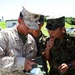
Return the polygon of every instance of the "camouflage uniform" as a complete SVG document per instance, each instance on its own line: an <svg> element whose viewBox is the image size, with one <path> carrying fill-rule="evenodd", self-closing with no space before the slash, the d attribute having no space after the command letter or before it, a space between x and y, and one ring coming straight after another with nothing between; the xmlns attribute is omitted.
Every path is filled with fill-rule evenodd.
<svg viewBox="0 0 75 75"><path fill-rule="evenodd" d="M75 60L75 38L70 36L66 34L65 33L65 37L61 40L56 39L54 43L54 45L50 51L51 51L50 54L50 63L51 67L50 71L50 75L75 75L75 67L68 68L70 69L65 73L64 74L60 73L58 69L57 68L60 64L65 63L72 62L70 61Z"/></svg>
<svg viewBox="0 0 75 75"><path fill-rule="evenodd" d="M23 75L24 74L25 75L22 70L24 70L25 57L26 58L32 58L36 57L37 49L36 45L35 40L30 40L33 38L31 37L27 39L29 40L24 42L24 44L18 33L16 26L15 27L8 29L7 29L0 31L0 75ZM29 34L28 36L30 36Z"/></svg>
<svg viewBox="0 0 75 75"><path fill-rule="evenodd" d="M46 47L46 39L49 37L45 36L41 31L41 35L39 37L35 38L35 39L37 46L38 52L37 53L37 57L40 56L42 56L42 51L43 53ZM42 68L47 74L48 69L47 68L47 64L43 59L43 62L44 66L43 64L44 68ZM45 73L44 75L46 75Z"/></svg>
<svg viewBox="0 0 75 75"><path fill-rule="evenodd" d="M45 36L41 31L41 35L39 37L35 38L36 43L37 45L38 51L37 56L40 56L42 53L42 51L43 53L46 47L46 39L49 37Z"/></svg>
<svg viewBox="0 0 75 75"><path fill-rule="evenodd" d="M71 35L69 35L66 31L64 25L65 27L65 16L61 16L63 17L56 18L52 18L47 20L47 24L46 27L49 31L52 30L57 30L55 29L60 28L60 30L63 26L64 28L63 32L59 32L61 33L63 33L61 34L65 36L61 39L58 39L59 37L56 39L55 38L54 44L50 51L49 55L49 59L50 69L49 75L75 75L75 67L73 67L73 66L69 68L69 70L65 73L63 73L59 72L58 67L59 66L64 63L68 64L69 63L73 61L74 59L75 61L75 37Z"/></svg>

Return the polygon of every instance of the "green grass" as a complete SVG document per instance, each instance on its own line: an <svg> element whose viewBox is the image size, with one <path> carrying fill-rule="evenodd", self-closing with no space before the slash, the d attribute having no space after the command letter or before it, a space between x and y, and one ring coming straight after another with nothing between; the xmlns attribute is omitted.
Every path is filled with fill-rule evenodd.
<svg viewBox="0 0 75 75"><path fill-rule="evenodd" d="M42 32L43 33L45 34L43 35L49 36L48 32L46 28L46 22L45 22L41 30Z"/></svg>
<svg viewBox="0 0 75 75"><path fill-rule="evenodd" d="M0 22L0 27L4 29L6 28L6 23L4 22Z"/></svg>
<svg viewBox="0 0 75 75"><path fill-rule="evenodd" d="M75 25L71 25L67 23L65 23L65 28L66 28L74 27L75 29Z"/></svg>

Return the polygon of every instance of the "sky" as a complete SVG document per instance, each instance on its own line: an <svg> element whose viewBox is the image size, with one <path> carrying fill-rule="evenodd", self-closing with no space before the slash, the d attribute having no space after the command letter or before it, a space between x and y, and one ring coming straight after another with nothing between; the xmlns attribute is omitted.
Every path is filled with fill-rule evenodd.
<svg viewBox="0 0 75 75"><path fill-rule="evenodd" d="M24 6L27 10L31 12L40 14L49 15L50 17L59 16L74 17L75 17L75 0L0 0L0 19L1 19L3 15L4 20L15 19L17 19L21 10L22 10L22 6Z"/></svg>

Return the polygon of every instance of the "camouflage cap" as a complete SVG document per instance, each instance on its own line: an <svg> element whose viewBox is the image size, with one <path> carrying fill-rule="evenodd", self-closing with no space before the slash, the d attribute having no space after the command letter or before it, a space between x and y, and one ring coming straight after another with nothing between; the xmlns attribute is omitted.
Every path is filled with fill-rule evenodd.
<svg viewBox="0 0 75 75"><path fill-rule="evenodd" d="M38 30L39 29L38 22L40 18L41 14L29 13L31 12L27 11L23 6L23 8L21 12L23 16L23 19L27 27L31 29Z"/></svg>
<svg viewBox="0 0 75 75"><path fill-rule="evenodd" d="M65 16L63 16L58 18L52 19L48 19L47 22L46 28L49 30L53 30L59 27L61 27L65 26Z"/></svg>

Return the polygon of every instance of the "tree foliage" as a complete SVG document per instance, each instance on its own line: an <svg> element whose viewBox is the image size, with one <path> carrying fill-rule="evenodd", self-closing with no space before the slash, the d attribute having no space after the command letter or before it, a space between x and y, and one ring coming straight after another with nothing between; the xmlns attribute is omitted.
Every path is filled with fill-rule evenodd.
<svg viewBox="0 0 75 75"><path fill-rule="evenodd" d="M69 24L71 25L75 25L75 17L66 17L65 21Z"/></svg>

